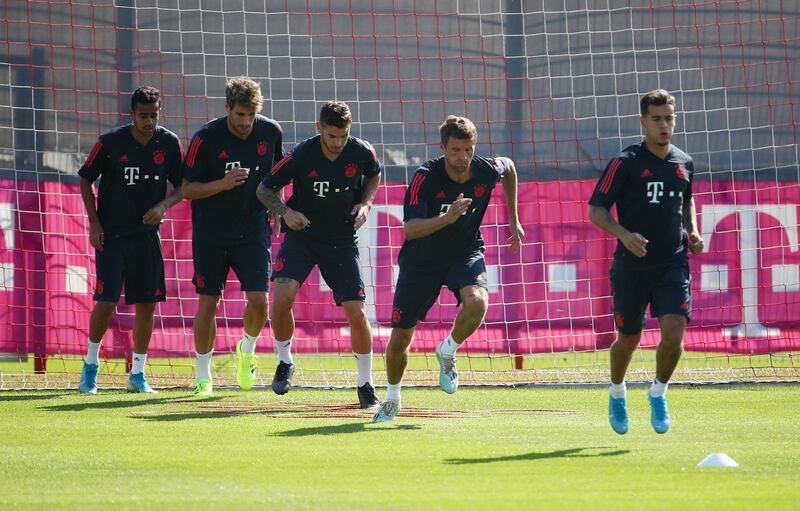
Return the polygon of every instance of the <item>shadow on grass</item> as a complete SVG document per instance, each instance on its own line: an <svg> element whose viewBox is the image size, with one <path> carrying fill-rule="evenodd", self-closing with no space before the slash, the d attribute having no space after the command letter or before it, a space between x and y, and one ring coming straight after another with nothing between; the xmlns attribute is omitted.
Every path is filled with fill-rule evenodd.
<svg viewBox="0 0 800 511"><path fill-rule="evenodd" d="M183 402L183 400L172 397L155 397L136 399L116 400L100 401L96 396L81 396L82 401L56 405L44 406L40 407L40 410L47 411L61 412L68 411L79 411L95 409L118 409L163 404L169 404L177 402ZM222 397L215 397L204 401L220 399Z"/></svg>
<svg viewBox="0 0 800 511"><path fill-rule="evenodd" d="M608 448L604 447L597 447L595 448L577 448L558 450L547 452L532 452L524 454L495 457L481 458L457 458L445 459L443 463L454 465L477 464L511 461L532 461L544 459L563 458L582 458L605 457L625 455L631 451L627 449L599 452L583 452Z"/></svg>
<svg viewBox="0 0 800 511"><path fill-rule="evenodd" d="M372 423L360 422L355 423L349 423L327 426L321 426L289 430L275 433L270 436L287 437L292 437L337 435L351 433L356 433L377 431L414 430L422 429L417 425L399 425L394 428L372 427L366 427Z"/></svg>
<svg viewBox="0 0 800 511"><path fill-rule="evenodd" d="M52 393L45 393L21 391L22 392L12 391L0 392L0 401L22 401L45 400L54 399L72 395L72 392Z"/></svg>

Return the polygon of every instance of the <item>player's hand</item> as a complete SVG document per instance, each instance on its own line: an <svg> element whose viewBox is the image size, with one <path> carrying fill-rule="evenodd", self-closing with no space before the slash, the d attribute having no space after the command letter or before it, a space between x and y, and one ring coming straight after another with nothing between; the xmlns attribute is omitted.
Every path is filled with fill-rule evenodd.
<svg viewBox="0 0 800 511"><path fill-rule="evenodd" d="M513 251L518 252L520 251L522 244L522 240L525 234L524 230L518 221L515 226L511 226L511 236L507 240L507 244Z"/></svg>
<svg viewBox="0 0 800 511"><path fill-rule="evenodd" d="M223 190L230 190L245 183L249 174L249 168L241 167L237 167L227 172L221 181Z"/></svg>
<svg viewBox="0 0 800 511"><path fill-rule="evenodd" d="M279 236L281 233L281 216L276 213L271 213L272 223L272 231L275 236Z"/></svg>
<svg viewBox="0 0 800 511"><path fill-rule="evenodd" d="M98 251L103 251L104 245L104 231L102 227L99 222L90 224L90 242L93 247Z"/></svg>
<svg viewBox="0 0 800 511"><path fill-rule="evenodd" d="M444 215L445 220L449 224L455 223L459 219L462 214L464 214L472 203L472 199L463 197L465 196L461 192Z"/></svg>
<svg viewBox="0 0 800 511"><path fill-rule="evenodd" d="M356 231L365 224L369 212L371 208L371 205L363 204L359 203L354 206L350 214L354 217L354 231Z"/></svg>
<svg viewBox="0 0 800 511"><path fill-rule="evenodd" d="M147 225L155 225L160 224L164 217L166 212L166 207L160 204L157 204L147 211L143 217L143 223Z"/></svg>
<svg viewBox="0 0 800 511"><path fill-rule="evenodd" d="M700 253L704 250L704 241L701 236L696 233L690 233L689 236L689 248L693 255L696 255Z"/></svg>
<svg viewBox="0 0 800 511"><path fill-rule="evenodd" d="M287 209L284 214L283 218L287 226L291 229L297 231L307 228L310 224L310 221L303 214L292 209Z"/></svg>
<svg viewBox="0 0 800 511"><path fill-rule="evenodd" d="M619 239L627 249L637 257L643 257L647 254L646 246L650 242L639 233L629 233Z"/></svg>

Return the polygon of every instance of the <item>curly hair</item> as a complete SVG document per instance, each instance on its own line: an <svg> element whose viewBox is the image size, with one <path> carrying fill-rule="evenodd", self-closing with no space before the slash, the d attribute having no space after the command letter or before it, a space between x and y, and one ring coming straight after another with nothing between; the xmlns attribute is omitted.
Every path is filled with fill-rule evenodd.
<svg viewBox="0 0 800 511"><path fill-rule="evenodd" d="M161 94L159 90L150 86L140 86L132 93L131 100L131 110L135 110L138 104L158 104L160 109L161 103Z"/></svg>
<svg viewBox="0 0 800 511"><path fill-rule="evenodd" d="M249 107L255 107L257 112L261 111L263 101L263 97L261 93L261 87L259 83L245 76L240 76L229 79L226 83L226 102L229 107L233 108L238 104Z"/></svg>

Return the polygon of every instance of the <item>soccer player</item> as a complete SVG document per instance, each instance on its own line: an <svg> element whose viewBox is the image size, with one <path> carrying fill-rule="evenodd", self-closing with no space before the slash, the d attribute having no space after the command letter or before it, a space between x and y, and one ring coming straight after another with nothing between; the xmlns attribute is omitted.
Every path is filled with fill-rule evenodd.
<svg viewBox="0 0 800 511"><path fill-rule="evenodd" d="M132 366L127 385L128 392L154 393L143 373L152 332L155 303L166 300L164 266L159 233L159 226L167 210L181 200L181 168L183 152L178 136L158 125L162 104L159 90L144 85L135 90L131 97L131 123L101 135L79 171L81 196L90 222L90 243L95 248L97 281L94 296L96 302L90 317L88 347L78 390L85 394L96 394L100 345L118 301L124 282L126 304L135 304ZM92 183L101 177L96 205ZM173 186L172 194L166 196L168 180Z"/></svg>
<svg viewBox="0 0 800 511"><path fill-rule="evenodd" d="M357 389L360 408L370 408L378 405L372 378L372 331L364 308L365 292L360 270L356 231L365 224L381 178L381 165L371 144L350 135L352 116L347 104L340 101L329 101L322 106L317 125L318 134L298 144L263 180L257 191L258 197L271 210L281 215L288 229L276 259L272 276L274 292L271 322L279 360L271 388L279 395L290 391L294 367L291 349L295 327L292 309L298 290L316 264L332 292L336 304L342 307L351 330L351 343L358 370ZM293 195L285 204L276 193L289 183L293 183Z"/></svg>
<svg viewBox="0 0 800 511"><path fill-rule="evenodd" d="M255 195L256 187L282 157L282 130L277 122L259 114L263 100L260 84L242 75L226 82L225 116L211 121L202 127L192 138L184 164L184 197L192 199L194 283L199 299L194 325L194 336L197 360L195 396L208 397L213 394L211 363L216 332L216 313L229 271L233 269L247 298L243 317L243 337L236 345L237 365L237 382L242 389L251 390L255 379L256 364L255 347L268 316L267 292L270 266L270 236L269 213Z"/></svg>
<svg viewBox="0 0 800 511"><path fill-rule="evenodd" d="M625 375L633 353L639 344L645 320L645 308L649 303L651 317L658 317L661 335L656 355L656 375L648 393L652 426L657 433L666 433L670 426L670 418L665 397L667 384L681 356L684 334L691 315L691 295L688 253L699 254L704 249L704 242L698 232L695 204L692 196L693 162L690 156L670 143L676 123L675 100L667 91L660 89L646 93L640 100L640 123L645 133L644 142L626 148L610 162L601 176L590 200L588 217L597 227L618 239L610 274L614 303L614 316L619 336L610 349L610 377L609 421L614 431L624 435L628 429ZM615 203L618 221L608 211Z"/></svg>
<svg viewBox="0 0 800 511"><path fill-rule="evenodd" d="M439 384L449 395L457 391L456 350L481 325L488 307L488 293L484 255L484 242L479 229L490 200L491 193L498 182L502 182L507 205L511 236L506 241L513 250L520 251L524 230L518 219L517 200L517 174L513 161L505 157L486 158L474 155L478 132L470 119L450 115L440 127L440 145L443 155L424 164L416 171L404 199L404 242L399 255L399 274L393 303L392 330L386 354L388 384L386 398L374 418L374 422L392 421L401 407L400 388L417 322L423 320L445 284L454 294L461 307L450 334L434 351L439 365Z"/></svg>

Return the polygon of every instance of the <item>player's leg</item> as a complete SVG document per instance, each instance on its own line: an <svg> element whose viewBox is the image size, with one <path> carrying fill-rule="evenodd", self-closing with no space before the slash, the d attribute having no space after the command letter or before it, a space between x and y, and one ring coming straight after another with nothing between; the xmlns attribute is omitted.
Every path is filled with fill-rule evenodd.
<svg viewBox="0 0 800 511"><path fill-rule="evenodd" d="M395 291L391 324L392 330L385 354L388 386L385 399L372 422L385 422L393 420L400 408L401 402L400 392L402 379L408 363L409 348L414 336L418 322L425 319L427 312L436 300L442 284L443 272L423 265L409 265L400 257L400 270Z"/></svg>
<svg viewBox="0 0 800 511"><path fill-rule="evenodd" d="M363 409L376 407L379 403L375 392L372 375L373 346L372 329L365 308L365 290L360 270L358 248L353 241L352 245L337 247L317 245L315 252L321 275L332 291L335 303L341 305L350 328L351 343L353 355L356 360L357 370L357 391L359 406Z"/></svg>
<svg viewBox="0 0 800 511"><path fill-rule="evenodd" d="M166 300L166 288L164 272L164 264L158 231L150 231L143 236L128 239L124 245L126 274L125 281L126 303L135 304L135 316L133 328L133 349L132 366L127 385L128 392L147 393L155 393L147 381L144 372L148 351L153 329L153 320L156 303Z"/></svg>
<svg viewBox="0 0 800 511"><path fill-rule="evenodd" d="M294 339L295 325L293 313L293 308L298 290L307 277L315 263L310 249L304 235L289 232L285 236L276 258L271 277L273 293L271 309L271 325L278 359L278 363L272 383L273 392L280 395L285 394L291 389L291 381L294 371L294 363L291 351L291 346Z"/></svg>
<svg viewBox="0 0 800 511"><path fill-rule="evenodd" d="M87 353L84 360L79 386L79 392L85 394L97 394L97 377L99 369L99 352L103 337L107 331L121 293L124 274L124 262L118 240L108 240L105 244L103 251L96 252L96 270L97 278L94 296L95 304L90 315L89 334L87 345Z"/></svg>
<svg viewBox="0 0 800 511"><path fill-rule="evenodd" d="M407 328L393 327L385 354L388 386L385 398L373 419L375 423L392 421L399 411L401 404L400 392L402 379L407 365L409 348L415 334L416 326Z"/></svg>
<svg viewBox="0 0 800 511"><path fill-rule="evenodd" d="M440 387L449 394L456 393L458 386L458 376L456 368L456 352L462 343L475 332L483 321L488 307L488 292L485 263L482 251L477 251L464 258L453 262L448 268L445 280L449 289L454 293L461 308L454 322L451 334L436 347L436 357L440 367L439 374Z"/></svg>
<svg viewBox="0 0 800 511"><path fill-rule="evenodd" d="M625 376L634 352L639 344L645 319L644 313L647 303L648 283L641 272L626 272L611 268L611 285L613 290L615 323L617 328L618 334L616 341L612 344L609 357L610 369L609 404L608 409L610 426L617 434L624 434L628 431L629 423L627 408L627 391L625 381Z"/></svg>
<svg viewBox="0 0 800 511"><path fill-rule="evenodd" d="M196 353L196 386L194 394L199 397L210 397L213 393L213 379L211 373L214 341L216 334L216 317L219 304L229 269L228 251L210 243L202 243L195 239L193 243L193 250L194 274L193 281L198 297L198 306L194 320L194 341Z"/></svg>
<svg viewBox="0 0 800 511"><path fill-rule="evenodd" d="M237 364L236 380L242 390L250 390L255 382L257 359L255 353L257 341L268 318L268 304L267 293L269 285L270 260L269 237L265 235L259 239L230 248L232 266L240 281L242 289L246 296L246 304L243 316L243 330L242 337L236 346Z"/></svg>
<svg viewBox="0 0 800 511"><path fill-rule="evenodd" d="M671 423L666 398L667 385L683 353L683 341L687 325L691 315L691 299L690 276L688 262L683 262L666 269L654 289L651 313L659 318L661 338L656 354L656 377L648 391L648 398L651 408L651 423L656 433L666 433Z"/></svg>

